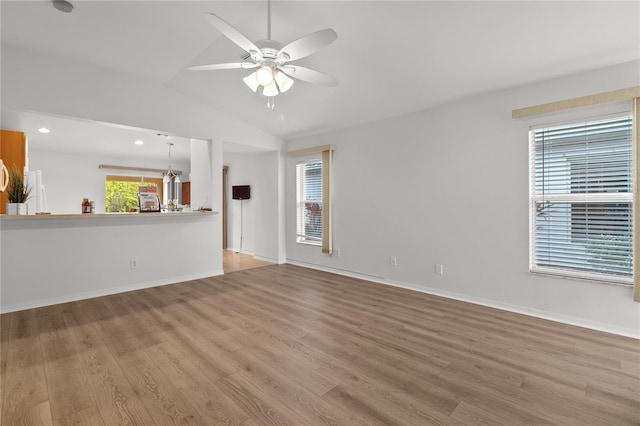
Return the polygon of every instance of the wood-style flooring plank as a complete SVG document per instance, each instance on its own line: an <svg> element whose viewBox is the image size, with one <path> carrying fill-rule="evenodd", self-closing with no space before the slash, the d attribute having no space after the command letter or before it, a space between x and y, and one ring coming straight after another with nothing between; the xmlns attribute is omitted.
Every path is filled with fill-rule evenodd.
<svg viewBox="0 0 640 426"><path fill-rule="evenodd" d="M53 424L43 358L37 326L37 313L35 309L11 313L9 344L7 351L7 358L4 399L2 416L4 424L18 424L49 425Z"/></svg>
<svg viewBox="0 0 640 426"><path fill-rule="evenodd" d="M322 368L320 372L331 377L337 382L365 394L376 395L377 398L383 398L385 404L391 404L401 409L415 421L419 423L430 424L445 424L450 422L449 415L458 405L460 401L434 388L429 389L430 395L423 394L419 400L410 392L404 391L402 382L395 382L387 377L375 374L375 370L371 370L369 375L360 371L356 372L349 366L344 366L333 363Z"/></svg>
<svg viewBox="0 0 640 426"><path fill-rule="evenodd" d="M209 365L203 365L196 359L191 358L172 342L168 341L149 350L148 355L159 368L172 382L204 419L213 424L239 425L245 422L249 417L247 413L242 410L216 386L215 381L227 374L211 375Z"/></svg>
<svg viewBox="0 0 640 426"><path fill-rule="evenodd" d="M319 396L306 389L304 385L304 378L298 377L292 377L272 368L272 364L256 356L253 350L239 351L238 358L241 364L243 373L253 379L256 386L266 393L272 395L309 423L315 425L324 425L353 424L356 420L347 413L338 407L330 405Z"/></svg>
<svg viewBox="0 0 640 426"><path fill-rule="evenodd" d="M341 385L333 388L323 396L324 400L331 404L343 407L350 412L357 421L363 425L405 425L404 421L396 418L391 414L387 412L386 407L380 407L375 402L368 399L362 400L345 386Z"/></svg>
<svg viewBox="0 0 640 426"><path fill-rule="evenodd" d="M71 336L71 330L66 327L63 317L63 305L54 305L37 310L36 317L42 350L50 403L54 424L62 424L61 420L72 416L76 413L95 407L95 402L91 393L85 392L88 385L85 374L80 374L79 368L80 364L79 354Z"/></svg>
<svg viewBox="0 0 640 426"><path fill-rule="evenodd" d="M0 319L0 367L1 425L25 424L152 425L178 424L275 425L390 425L478 425L640 425L640 341L481 306L290 265L272 265L209 278L2 315Z"/></svg>
<svg viewBox="0 0 640 426"><path fill-rule="evenodd" d="M178 387L183 386L182 382L169 379L161 369L150 359L124 369L126 376L144 405L156 424L161 425L204 425L205 421L184 395L178 391Z"/></svg>
<svg viewBox="0 0 640 426"><path fill-rule="evenodd" d="M292 357L287 357L285 353L273 348L264 348L255 346L249 351L251 355L268 365L273 371L297 381L304 387L316 395L321 396L336 385L332 379L315 370L304 362Z"/></svg>
<svg viewBox="0 0 640 426"><path fill-rule="evenodd" d="M224 394L245 411L260 425L285 426L289 425L296 426L309 425L291 409L270 394L264 391L254 384L255 379L245 375L243 371L238 371L232 375L218 380L216 384Z"/></svg>
<svg viewBox="0 0 640 426"><path fill-rule="evenodd" d="M79 411L67 417L58 420L56 424L58 424L61 426L110 426L105 424L99 410L97 406L94 406L89 408Z"/></svg>
<svg viewBox="0 0 640 426"><path fill-rule="evenodd" d="M223 269L226 274L228 274L232 272L241 271L253 268L260 268L258 267L273 265L273 263L254 258L254 256L247 254L235 252L231 250L223 250Z"/></svg>
<svg viewBox="0 0 640 426"><path fill-rule="evenodd" d="M9 345L11 315L0 315L0 426L2 425L2 416L5 390L7 358Z"/></svg>
<svg viewBox="0 0 640 426"><path fill-rule="evenodd" d="M224 332L225 336L232 340L239 346L238 349L243 348L250 350L251 347L256 346L271 348L276 351L285 352L287 359L291 357L305 363L311 368L316 369L330 362L332 358L302 343L300 340L290 339L286 337L272 332L268 329L255 326L251 328L235 328Z"/></svg>
<svg viewBox="0 0 640 426"><path fill-rule="evenodd" d="M451 415L452 418L467 426L511 426L511 423L497 416L489 410L483 407L477 407L469 403L462 401L456 408Z"/></svg>
<svg viewBox="0 0 640 426"><path fill-rule="evenodd" d="M74 304L68 313L63 314L63 318L78 352L80 368L87 380L87 386L81 389L94 396L98 413L106 425L134 424L153 424L153 420L138 397L136 391L130 384L118 363L92 322L82 322L82 312L81 305ZM83 424L83 419L96 415L95 411L85 411L69 418L69 422L78 420L79 424Z"/></svg>

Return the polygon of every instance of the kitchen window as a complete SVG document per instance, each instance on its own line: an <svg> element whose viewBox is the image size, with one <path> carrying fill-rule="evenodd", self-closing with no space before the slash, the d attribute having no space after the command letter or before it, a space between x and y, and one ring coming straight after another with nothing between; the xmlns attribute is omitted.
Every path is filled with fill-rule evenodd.
<svg viewBox="0 0 640 426"><path fill-rule="evenodd" d="M162 178L158 178L137 176L129 176L107 175L105 179L105 212L131 212L139 210L138 192L140 186L156 186L158 189L158 194L161 200L162 198L163 182Z"/></svg>

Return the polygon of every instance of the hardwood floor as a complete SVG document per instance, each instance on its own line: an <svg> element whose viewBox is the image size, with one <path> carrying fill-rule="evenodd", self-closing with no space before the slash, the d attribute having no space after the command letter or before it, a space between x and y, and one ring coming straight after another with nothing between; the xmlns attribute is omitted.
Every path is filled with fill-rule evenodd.
<svg viewBox="0 0 640 426"><path fill-rule="evenodd" d="M640 341L289 265L273 265L201 280L1 315L1 425L160 425L179 424L290 425L420 425L434 424L549 425L613 425L640 424Z"/></svg>
<svg viewBox="0 0 640 426"><path fill-rule="evenodd" d="M273 263L253 258L255 257L251 255L242 253L237 253L231 250L223 250L223 269L225 273L235 272L248 269L265 266L273 265Z"/></svg>

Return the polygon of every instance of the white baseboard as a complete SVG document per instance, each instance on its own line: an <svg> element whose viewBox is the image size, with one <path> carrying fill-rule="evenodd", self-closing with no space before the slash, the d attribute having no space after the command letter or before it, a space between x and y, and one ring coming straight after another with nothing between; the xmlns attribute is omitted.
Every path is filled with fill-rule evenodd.
<svg viewBox="0 0 640 426"><path fill-rule="evenodd" d="M259 256L254 253L255 252L244 251L240 251L240 253L250 255L254 257L256 259L278 264L283 264L287 263L287 258L279 259L269 257ZM230 251L232 251L238 253L238 250L237 250L233 248L228 248L225 250Z"/></svg>
<svg viewBox="0 0 640 426"><path fill-rule="evenodd" d="M284 264L286 263L286 259L279 259L267 257L260 256L254 255L254 257L255 259L264 261L277 264Z"/></svg>
<svg viewBox="0 0 640 426"><path fill-rule="evenodd" d="M137 283L129 285L102 289L88 292L76 293L57 297L14 304L0 307L0 313L6 313L70 302L94 298L148 288L180 283L205 278L222 275L225 273L221 270L183 276L149 282Z"/></svg>
<svg viewBox="0 0 640 426"><path fill-rule="evenodd" d="M237 253L245 254L249 255L254 256L254 252L249 251L245 250L239 250L235 248L227 248L226 251L231 251Z"/></svg>
<svg viewBox="0 0 640 426"><path fill-rule="evenodd" d="M481 298L472 297L452 292L447 292L440 289L419 287L407 283L390 280L382 277L358 273L351 271L287 259L287 263L294 265L364 280L420 292L489 307L520 314L571 325L638 339L640 339L640 331L630 328L610 326L582 319L527 307L503 303Z"/></svg>

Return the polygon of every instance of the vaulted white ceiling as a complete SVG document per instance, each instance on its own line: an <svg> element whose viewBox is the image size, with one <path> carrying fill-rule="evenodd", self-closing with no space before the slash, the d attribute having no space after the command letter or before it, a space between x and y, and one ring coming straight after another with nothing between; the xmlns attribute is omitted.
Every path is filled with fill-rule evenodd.
<svg viewBox="0 0 640 426"><path fill-rule="evenodd" d="M334 28L339 38L320 52L296 62L334 76L341 82L337 87L315 86L298 80L289 92L277 97L275 111L267 110L265 98L251 92L242 81L248 70L196 72L186 70L191 65L239 61L243 51L208 23L203 14L209 12L219 15L253 41L266 38L267 2L260 1L73 1L75 8L69 15L56 10L49 1L1 1L1 40L3 44L88 63L160 82L199 101L284 139L355 125L416 111L476 94L597 68L640 58L640 4L636 1L495 1L274 1L272 5L272 38L285 44L309 33L326 28Z"/></svg>

